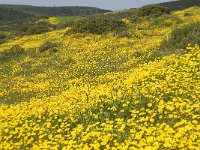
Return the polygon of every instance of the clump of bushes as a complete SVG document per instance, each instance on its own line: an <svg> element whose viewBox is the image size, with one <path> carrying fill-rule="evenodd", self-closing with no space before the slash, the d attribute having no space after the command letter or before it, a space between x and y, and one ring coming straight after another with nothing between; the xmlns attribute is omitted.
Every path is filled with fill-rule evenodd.
<svg viewBox="0 0 200 150"><path fill-rule="evenodd" d="M160 49L183 49L189 44L193 45L198 44L200 44L200 22L196 23L192 23L184 26L180 28L178 28L172 31L170 35L165 39L161 45Z"/></svg>
<svg viewBox="0 0 200 150"><path fill-rule="evenodd" d="M25 20L16 20L10 21L0 22L0 31L6 31L11 32L17 34L16 36L30 35L35 34L39 34L51 31L57 28L57 26L55 25L53 25L46 21L39 21L36 19L29 19Z"/></svg>
<svg viewBox="0 0 200 150"><path fill-rule="evenodd" d="M77 62L71 57L68 57L66 60L65 64L68 65L75 63Z"/></svg>
<svg viewBox="0 0 200 150"><path fill-rule="evenodd" d="M140 8L136 9L135 10L132 17L131 18L132 21L135 22L141 22L143 18L147 17L147 18L151 19L150 20L161 16L166 14L170 14L170 9L166 7L158 5L147 5Z"/></svg>
<svg viewBox="0 0 200 150"><path fill-rule="evenodd" d="M54 26L47 22L43 21L44 22L40 22L35 24L29 25L27 26L27 30L24 31L29 35L38 34L40 34L51 31L52 28L54 28Z"/></svg>
<svg viewBox="0 0 200 150"><path fill-rule="evenodd" d="M14 45L12 48L4 50L5 51L0 52L0 60L2 61L3 60L7 60L8 59L17 57L21 55L25 52L25 49L23 48L19 45Z"/></svg>
<svg viewBox="0 0 200 150"><path fill-rule="evenodd" d="M4 43L4 41L5 41L7 36L5 36L7 35L2 32L0 32L0 44Z"/></svg>
<svg viewBox="0 0 200 150"><path fill-rule="evenodd" d="M136 10L135 16L139 17L150 16L154 17L158 17L164 14L170 14L170 9L166 7L158 5L146 5L148 6L144 6Z"/></svg>
<svg viewBox="0 0 200 150"><path fill-rule="evenodd" d="M0 32L0 39L5 39L6 37L6 35L2 32Z"/></svg>
<svg viewBox="0 0 200 150"><path fill-rule="evenodd" d="M163 15L155 19L150 22L150 26L157 26L161 27L166 26L172 26L182 23L183 21L177 17L172 15L166 14L164 15Z"/></svg>
<svg viewBox="0 0 200 150"><path fill-rule="evenodd" d="M110 32L119 32L123 30L126 30L126 25L123 21L119 21L110 19L98 18L94 18L90 17L92 18L88 18L77 21L76 23L72 25L71 32L69 33L89 33L98 34L102 34Z"/></svg>
<svg viewBox="0 0 200 150"><path fill-rule="evenodd" d="M52 53L53 52L57 52L58 50L58 48L57 48L59 45L59 43L56 43L48 41L44 43L39 47L39 51L42 52L48 51Z"/></svg>
<svg viewBox="0 0 200 150"><path fill-rule="evenodd" d="M115 31L115 35L119 38L132 38L131 32L130 34L128 31L129 30L124 30L122 31L118 32L120 31L116 32Z"/></svg>
<svg viewBox="0 0 200 150"><path fill-rule="evenodd" d="M188 17L192 15L191 13L187 12L185 12L184 15L184 17Z"/></svg>
<svg viewBox="0 0 200 150"><path fill-rule="evenodd" d="M166 37L161 44L158 50L155 50L152 57L162 57L166 55L168 55L173 53L177 54L181 54L185 53L184 50L188 45L189 44L193 45L197 44L200 45L200 22L196 22L198 23L193 23L183 26L184 27L174 29L171 33L171 34Z"/></svg>

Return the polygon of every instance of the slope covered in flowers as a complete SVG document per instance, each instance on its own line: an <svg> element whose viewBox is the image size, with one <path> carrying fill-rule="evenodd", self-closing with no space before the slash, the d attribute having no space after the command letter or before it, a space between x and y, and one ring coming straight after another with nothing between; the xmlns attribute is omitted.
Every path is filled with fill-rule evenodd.
<svg viewBox="0 0 200 150"><path fill-rule="evenodd" d="M129 28L133 38L120 38L111 34L103 35L81 34L67 35L66 33L69 29L55 31L44 34L31 36L25 36L8 42L0 46L0 52L17 44L27 49L25 54L14 59L7 61L1 63L0 122L0 149L118 149L198 149L200 141L199 133L200 129L199 121L200 119L199 110L200 80L199 76L200 60L200 48L198 45L194 46L189 45L182 54L173 54L165 56L161 58L153 58L154 51L167 36L175 27L194 22L200 21L200 9L196 7L173 13L172 15L179 18L182 22L180 24L171 20L165 20L167 26L154 26L148 21L140 23L137 28ZM51 41L60 43L58 53L39 52L37 48L46 41ZM191 16L183 15L190 12Z"/></svg>

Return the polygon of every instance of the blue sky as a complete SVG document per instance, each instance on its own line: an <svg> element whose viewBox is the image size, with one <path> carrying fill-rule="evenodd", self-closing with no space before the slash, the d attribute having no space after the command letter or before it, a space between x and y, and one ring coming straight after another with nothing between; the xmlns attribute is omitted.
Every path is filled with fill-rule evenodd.
<svg viewBox="0 0 200 150"><path fill-rule="evenodd" d="M117 10L129 8L134 8L142 6L147 4L160 3L170 1L174 1L172 0L0 0L0 4L22 4L26 5L45 6L53 6L54 4L57 6L76 6L74 5L83 6L90 6L102 8L112 10Z"/></svg>

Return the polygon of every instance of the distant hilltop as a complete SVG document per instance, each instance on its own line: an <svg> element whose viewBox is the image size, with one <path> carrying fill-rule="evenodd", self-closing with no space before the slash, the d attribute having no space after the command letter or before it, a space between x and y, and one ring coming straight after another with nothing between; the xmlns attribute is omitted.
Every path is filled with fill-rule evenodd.
<svg viewBox="0 0 200 150"><path fill-rule="evenodd" d="M176 1L167 2L156 4L154 5L158 5L166 7L170 9L170 11L176 11L185 9L195 6L200 7L200 0L180 0ZM137 10L141 9L139 8L129 8L131 9L127 9L116 11L110 12L102 14L98 14L95 16L101 16L107 19L113 19L120 20L124 18L132 18L137 15L136 14ZM147 4L146 6L148 6ZM143 8L142 6L141 8Z"/></svg>
<svg viewBox="0 0 200 150"><path fill-rule="evenodd" d="M169 2L160 3L159 5L167 7L171 10L181 10L186 9L190 7L196 6L200 6L200 0L179 0L175 1Z"/></svg>
<svg viewBox="0 0 200 150"><path fill-rule="evenodd" d="M59 16L63 16L61 15L70 16L84 16L91 15L95 14L100 13L110 12L110 10L106 10L94 7L73 6L54 7L41 7L25 5L5 5L1 4L0 7L0 20L4 20L21 19L25 19L35 17L40 17Z"/></svg>
<svg viewBox="0 0 200 150"><path fill-rule="evenodd" d="M112 12L113 11L98 8L94 7L73 6L51 7L45 7L41 6L41 7L36 6L24 5L12 5L0 4L0 21L3 20L23 19L27 19L37 17L41 17L60 16L86 16L91 15L104 13L108 12ZM180 0L176 1L160 3L159 5L167 7L172 11L185 9L194 6L200 6L200 0ZM118 14L120 13L124 17L132 15L132 11L126 10L122 10L124 11L119 11ZM116 11L115 14L117 13Z"/></svg>

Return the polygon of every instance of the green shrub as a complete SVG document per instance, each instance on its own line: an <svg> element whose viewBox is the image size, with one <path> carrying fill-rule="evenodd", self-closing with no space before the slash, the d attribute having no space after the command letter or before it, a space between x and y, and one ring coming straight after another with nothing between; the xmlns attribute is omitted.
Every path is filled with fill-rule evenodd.
<svg viewBox="0 0 200 150"><path fill-rule="evenodd" d="M193 15L191 13L187 12L185 12L184 15L184 17L187 17Z"/></svg>
<svg viewBox="0 0 200 150"><path fill-rule="evenodd" d="M7 37L3 32L0 32L0 44L4 43Z"/></svg>
<svg viewBox="0 0 200 150"><path fill-rule="evenodd" d="M117 32L121 30L125 30L126 26L124 22L120 21L113 20L109 19L97 18L85 18L87 19L83 19L77 22L72 26L71 33L86 33L101 34L109 32L113 32L113 31Z"/></svg>
<svg viewBox="0 0 200 150"><path fill-rule="evenodd" d="M158 17L164 14L170 14L170 10L169 8L158 5L146 5L148 6L144 6L136 10L135 16L138 17L143 17L147 16Z"/></svg>
<svg viewBox="0 0 200 150"><path fill-rule="evenodd" d="M55 27L54 26L47 22L39 22L39 23L31 25L32 24L28 25L26 33L30 35L36 34L40 34L51 31L51 28Z"/></svg>
<svg viewBox="0 0 200 150"><path fill-rule="evenodd" d="M76 62L72 57L68 57L66 60L65 64L68 65L76 63Z"/></svg>
<svg viewBox="0 0 200 150"><path fill-rule="evenodd" d="M22 48L22 47L18 45L14 45L12 48L4 50L5 51L0 52L0 60L3 61L1 60L6 60L12 58L18 57L19 56L25 52L24 48Z"/></svg>
<svg viewBox="0 0 200 150"><path fill-rule="evenodd" d="M60 45L57 43L55 43L47 41L48 42L43 43L39 48L39 51L42 52L48 51L51 52L57 52L58 51L57 47Z"/></svg>
<svg viewBox="0 0 200 150"><path fill-rule="evenodd" d="M166 14L161 16L157 18L156 18L150 22L150 26L157 26L161 27L166 26L164 27L168 26L172 26L182 23L183 21L177 17L172 15Z"/></svg>
<svg viewBox="0 0 200 150"><path fill-rule="evenodd" d="M68 25L64 23L60 23L56 25L55 25L54 29L57 30L63 29L69 26L70 25Z"/></svg>
<svg viewBox="0 0 200 150"><path fill-rule="evenodd" d="M4 33L0 32L0 39L5 39L6 37L6 35Z"/></svg>
<svg viewBox="0 0 200 150"><path fill-rule="evenodd" d="M195 45L196 44L200 44L200 22L196 23L192 23L184 26L180 28L178 28L172 31L170 35L169 35L167 39L165 39L161 45L161 48L166 49L183 49L189 44Z"/></svg>
<svg viewBox="0 0 200 150"><path fill-rule="evenodd" d="M120 31L119 33L119 31L115 33L117 37L122 38L132 38L132 35L126 30L122 31L124 30Z"/></svg>
<svg viewBox="0 0 200 150"><path fill-rule="evenodd" d="M173 54L171 53L180 54L185 53L184 50L188 45L189 44L193 45L197 44L200 45L200 22L196 23L192 23L179 28L174 29L171 33L171 34L166 37L161 44L158 50L155 50L152 55L152 57L162 57L166 55Z"/></svg>
<svg viewBox="0 0 200 150"><path fill-rule="evenodd" d="M7 21L1 22L0 20L0 31L7 31L12 33L13 34L19 33L18 34L14 36L18 36L29 35L35 34L39 34L51 31L55 29L56 27L57 26L53 25L46 21L42 21L38 22L38 20L34 19L28 19L26 20L17 20Z"/></svg>

